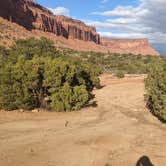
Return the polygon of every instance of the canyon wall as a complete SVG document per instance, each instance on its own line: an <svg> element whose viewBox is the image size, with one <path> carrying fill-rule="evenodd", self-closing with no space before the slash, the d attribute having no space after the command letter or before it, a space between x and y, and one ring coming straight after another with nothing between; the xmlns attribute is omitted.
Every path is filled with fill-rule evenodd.
<svg viewBox="0 0 166 166"><path fill-rule="evenodd" d="M55 42L56 45L58 40L59 42L58 46L62 45L61 46L73 49L84 51L88 51L107 52L125 54L131 53L131 54L154 55L160 55L156 50L154 50L147 39L132 39L134 40L126 39L117 39L101 38L97 32L95 27L88 26L81 21L77 20L67 17L54 15L52 12L38 4L33 2L33 0L0 0L0 17L8 22L4 24L11 23L11 29L15 29L16 31L21 28L16 27L15 23L21 27L26 28L26 32L23 33L26 35L22 35L19 31L17 35L17 39L24 37L28 37L28 34L31 33L30 37L31 36L38 37L42 36L38 33L32 33L39 31L44 36L50 38ZM15 37L15 30L9 35ZM60 41L61 36L64 41ZM8 34L4 34L6 37ZM3 30L4 33L6 32ZM72 40L77 39L79 40ZM58 37L58 39L55 38ZM5 40L11 40L7 39Z"/></svg>
<svg viewBox="0 0 166 166"><path fill-rule="evenodd" d="M68 39L77 39L85 41L91 41L97 44L101 43L100 42L100 37L98 33L96 32L96 28L85 25L83 22L76 20L63 16L56 16L47 9L35 3L30 0L0 0L0 16L12 22L14 22L24 27L29 30L37 29L42 31L49 32L53 33L58 36L62 36Z"/></svg>
<svg viewBox="0 0 166 166"><path fill-rule="evenodd" d="M110 52L123 54L127 53L126 54L130 53L134 54L149 55L159 55L159 52L158 52L154 49L152 47L148 40L149 39L115 39L105 38L101 38L101 44L109 49Z"/></svg>

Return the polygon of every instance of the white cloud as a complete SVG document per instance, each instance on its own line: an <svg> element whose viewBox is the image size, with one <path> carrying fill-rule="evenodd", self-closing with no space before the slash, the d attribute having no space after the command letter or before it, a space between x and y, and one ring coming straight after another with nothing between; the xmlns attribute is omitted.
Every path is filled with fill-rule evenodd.
<svg viewBox="0 0 166 166"><path fill-rule="evenodd" d="M128 33L144 33L142 32L146 33L144 32L148 33L149 31L149 34L152 30L151 27L148 27L135 24L136 25L131 25L127 23L123 23L126 21L119 20L121 21L117 20L107 20L106 22L94 21L85 21L88 25L97 27L99 29L113 30L124 31Z"/></svg>
<svg viewBox="0 0 166 166"><path fill-rule="evenodd" d="M69 16L70 14L70 13L69 9L62 7L58 7L56 8L47 8L55 15L60 15Z"/></svg>
<svg viewBox="0 0 166 166"><path fill-rule="evenodd" d="M129 33L117 33L117 34L109 32L99 32L100 35L104 37L108 37L117 39L121 38L122 39L130 38L131 39L141 38L145 38L148 37L144 34L136 33L127 34Z"/></svg>
<svg viewBox="0 0 166 166"><path fill-rule="evenodd" d="M145 11L140 11L140 10L139 6L138 8L135 8L131 6L119 6L114 9L115 10L100 12L94 12L91 14L96 14L104 16L116 16L129 17L133 14L137 14L136 15L140 13L140 12L144 12Z"/></svg>
<svg viewBox="0 0 166 166"><path fill-rule="evenodd" d="M139 22L138 21L138 19L134 18L119 18L115 19L107 19L106 21L110 23L117 24L131 24Z"/></svg>
<svg viewBox="0 0 166 166"><path fill-rule="evenodd" d="M124 38L143 37L147 37L153 43L163 44L164 42L166 46L166 0L140 0L140 5L136 7L130 6L119 6L113 9L114 10L99 12L93 12L93 14L100 15L108 17L105 21L101 22L97 21L88 21L86 22L90 25L96 26L99 30L103 29L104 32L99 32L103 36L107 36L115 38ZM117 31L116 34L112 32Z"/></svg>

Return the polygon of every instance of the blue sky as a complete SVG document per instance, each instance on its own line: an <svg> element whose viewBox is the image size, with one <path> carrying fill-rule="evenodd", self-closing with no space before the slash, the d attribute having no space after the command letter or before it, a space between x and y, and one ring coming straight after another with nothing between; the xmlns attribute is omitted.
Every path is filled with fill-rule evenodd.
<svg viewBox="0 0 166 166"><path fill-rule="evenodd" d="M50 9L54 14L65 15L84 21L87 24L96 27L101 36L104 36L114 38L148 38L152 45L163 54L166 54L166 48L165 50L166 42L166 0L37 0L38 3Z"/></svg>
<svg viewBox="0 0 166 166"><path fill-rule="evenodd" d="M70 10L70 16L76 18L84 20L89 19L99 20L103 20L105 18L101 17L96 17L96 16L92 14L92 12L109 10L113 9L119 5L126 5L124 6L131 5L136 6L139 4L138 0L113 0L105 2L101 0L56 0L58 1L52 0L37 0L37 2L46 7L52 8L63 7Z"/></svg>

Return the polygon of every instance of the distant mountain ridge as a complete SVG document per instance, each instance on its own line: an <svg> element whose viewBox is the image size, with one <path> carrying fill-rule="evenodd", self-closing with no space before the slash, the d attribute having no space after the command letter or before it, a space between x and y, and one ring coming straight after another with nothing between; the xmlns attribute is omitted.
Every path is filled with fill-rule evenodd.
<svg viewBox="0 0 166 166"><path fill-rule="evenodd" d="M2 32L2 37L9 36L4 39L4 38L0 40L0 44L6 45L6 43L10 43L17 39L29 37L39 37L43 36L49 38L53 40L56 46L65 47L77 50L86 51L107 52L124 54L125 53L137 54L148 55L160 55L157 51L153 49L147 39L140 39L130 40L128 39L124 40L120 39L118 40L105 38L101 38L100 35L96 32L96 28L91 26L87 26L86 24L81 21L77 20L64 16L60 16L54 15L51 11L44 7L36 3L31 0L0 0L0 23L8 25L6 28L0 31L0 36ZM15 22L18 26L14 25Z"/></svg>

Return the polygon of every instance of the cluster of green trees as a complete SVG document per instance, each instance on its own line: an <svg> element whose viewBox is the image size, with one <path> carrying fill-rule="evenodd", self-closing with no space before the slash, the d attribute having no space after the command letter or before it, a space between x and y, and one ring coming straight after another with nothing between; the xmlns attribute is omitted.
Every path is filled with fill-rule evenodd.
<svg viewBox="0 0 166 166"><path fill-rule="evenodd" d="M93 98L92 89L100 87L100 81L98 77L102 71L107 71L115 73L117 77L122 78L124 77L124 73L135 74L143 74L147 72L148 76L145 82L146 88L146 95L147 104L155 115L159 117L161 120L166 121L166 59L159 57L135 55L128 54L122 55L118 54L87 52L80 52L67 49L54 48L53 42L45 38L38 39L30 38L25 40L18 40L11 48L0 47L0 109L10 110L21 109L26 109L43 108L58 111L66 111L77 110L85 106Z"/></svg>
<svg viewBox="0 0 166 166"><path fill-rule="evenodd" d="M10 110L21 109L26 109L43 108L52 109L56 111L68 111L80 109L81 107L85 106L92 97L92 91L96 86L96 88L100 87L100 82L98 77L101 71L101 70L94 65L88 63L83 61L78 57L74 57L62 54L62 52L57 50L53 45L52 41L45 38L37 39L31 38L24 40L18 40L15 45L8 49L3 48L5 47L0 47L0 109Z"/></svg>
<svg viewBox="0 0 166 166"><path fill-rule="evenodd" d="M152 113L158 117L160 119L165 122L166 122L166 59L164 58L158 62L154 63L151 67L149 72L148 75L147 79L145 81L146 93L145 98L147 102L148 107L151 109Z"/></svg>
<svg viewBox="0 0 166 166"><path fill-rule="evenodd" d="M135 55L129 54L120 54L102 53L89 52L85 52L80 54L81 57L86 60L90 63L95 64L101 67L104 71L109 72L115 73L120 71L127 74L145 74L149 72L149 69L151 65L152 64L160 59L160 57L150 56Z"/></svg>

